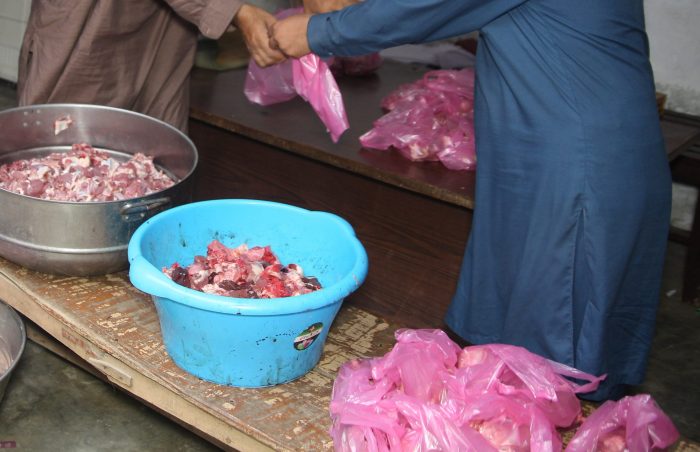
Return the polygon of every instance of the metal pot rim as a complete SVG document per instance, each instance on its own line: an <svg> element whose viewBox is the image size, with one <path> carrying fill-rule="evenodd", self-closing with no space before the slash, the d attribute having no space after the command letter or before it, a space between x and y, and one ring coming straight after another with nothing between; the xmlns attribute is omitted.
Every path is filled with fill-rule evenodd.
<svg viewBox="0 0 700 452"><path fill-rule="evenodd" d="M47 109L83 108L99 110L104 110L125 113L143 118L145 120L154 122L166 127L182 137L193 151L194 157L194 162L186 175L175 182L173 186L139 197L108 201L74 201L52 200L23 195L0 188L0 192L27 199L54 204L79 205L107 205L115 203L122 203L139 199L144 199L153 196L157 196L190 178L197 168L199 159L199 154L194 144L191 140L185 133L173 126L159 119L137 112L121 108L92 104L70 103L56 103L54 104L41 104L22 106L12 108L0 111L0 115L25 111Z"/></svg>
<svg viewBox="0 0 700 452"><path fill-rule="evenodd" d="M75 201L53 200L34 197L20 194L1 188L0 189L0 193L7 194L24 199L29 199L33 201L48 203L56 205L58 204L75 205L88 205L92 206L107 205L119 203L126 203L159 196L168 190L180 184L191 177L196 167L192 167L194 168L183 178L175 182L174 185L155 192L150 193L143 196L121 199L122 200L100 201ZM195 157L195 166L197 162Z"/></svg>
<svg viewBox="0 0 700 452"><path fill-rule="evenodd" d="M8 377L12 372L17 365L23 355L25 349L27 337L26 328L23 321L17 311L8 304L2 300L0 300L0 303L5 305L8 308L11 318L12 316L19 326L22 338L20 348L15 359L4 373L0 374L0 380Z"/></svg>

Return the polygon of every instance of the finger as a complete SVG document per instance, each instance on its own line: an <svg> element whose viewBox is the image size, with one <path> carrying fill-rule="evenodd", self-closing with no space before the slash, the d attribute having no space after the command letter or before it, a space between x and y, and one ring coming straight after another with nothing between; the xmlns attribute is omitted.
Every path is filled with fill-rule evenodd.
<svg viewBox="0 0 700 452"><path fill-rule="evenodd" d="M277 63L282 61L286 59L287 55L280 51L275 51L274 49L270 55L270 56L272 63Z"/></svg>
<svg viewBox="0 0 700 452"><path fill-rule="evenodd" d="M278 28L279 27L278 22L276 22L267 27L267 29L268 37L272 37L276 36Z"/></svg>
<svg viewBox="0 0 700 452"><path fill-rule="evenodd" d="M259 52L260 52L275 58L285 58L286 56L282 50L278 41L273 37L271 37L266 40L260 42L258 46Z"/></svg>
<svg viewBox="0 0 700 452"><path fill-rule="evenodd" d="M262 67L266 67L280 62L285 60L286 56L282 53L277 51L271 50L257 52L252 56L257 64Z"/></svg>

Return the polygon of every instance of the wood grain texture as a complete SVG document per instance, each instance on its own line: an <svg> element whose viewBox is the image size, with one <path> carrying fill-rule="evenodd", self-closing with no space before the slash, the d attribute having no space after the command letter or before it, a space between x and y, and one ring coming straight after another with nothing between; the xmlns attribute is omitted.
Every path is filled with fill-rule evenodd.
<svg viewBox="0 0 700 452"><path fill-rule="evenodd" d="M351 359L382 356L393 347L397 325L388 323L362 310L344 305L330 330L321 360L313 370L296 381L268 388L246 389L213 384L199 379L177 367L168 356L162 343L156 309L149 297L132 287L125 273L86 278L47 275L30 271L0 258L0 297L65 346L88 366L125 391L225 449L247 451L273 450L286 451L317 451L334 449L329 433L330 423L328 410L333 382L340 366ZM699 450L697 443L681 440L672 450L694 452ZM596 409L592 403L581 402L584 417ZM560 432L565 444L572 438L574 430Z"/></svg>
<svg viewBox="0 0 700 452"><path fill-rule="evenodd" d="M282 451L317 450L332 450L332 443L328 431L330 424L328 409L333 380L340 365L353 358L383 355L393 344L393 331L389 324L365 312L349 306L343 307L331 328L320 363L309 373L294 382L268 388L254 389L229 387L206 382L178 368L168 356L161 338L157 312L149 297L133 287L124 273L89 278L67 277L36 273L0 259L0 297L104 374L114 384L180 419L185 418L198 429L232 448L244 450L257 450L263 446Z"/></svg>

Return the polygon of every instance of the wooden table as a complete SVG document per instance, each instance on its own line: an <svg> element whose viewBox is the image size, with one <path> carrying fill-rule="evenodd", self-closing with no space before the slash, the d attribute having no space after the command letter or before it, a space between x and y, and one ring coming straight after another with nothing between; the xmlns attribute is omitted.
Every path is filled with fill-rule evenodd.
<svg viewBox="0 0 700 452"><path fill-rule="evenodd" d="M343 306L330 330L321 360L313 370L296 381L274 387L255 389L224 386L204 381L178 368L166 353L161 337L157 312L150 298L133 287L124 273L89 278L48 275L27 270L0 258L0 297L89 365L113 384L222 448L246 451L278 450L283 451L308 451L333 450L333 444L329 435L330 421L328 410L333 382L340 365L351 359L383 355L393 347L396 327L364 311L348 305ZM697 444L683 440L675 447L677 451L700 451ZM595 406L584 402L584 413L589 414ZM565 443L570 440L573 431L563 435Z"/></svg>
<svg viewBox="0 0 700 452"><path fill-rule="evenodd" d="M316 451L332 449L328 408L333 380L340 365L353 358L384 355L394 343L393 330L386 322L365 312L349 306L342 309L330 330L321 361L310 373L291 383L263 389L247 389L224 386L206 382L178 368L167 355L161 337L157 313L150 298L133 287L124 273L88 278L67 277L35 273L0 258L0 299L5 301L104 375L114 384L130 394L144 401L222 447L246 450Z"/></svg>
<svg viewBox="0 0 700 452"><path fill-rule="evenodd" d="M321 122L308 104L298 97L290 101L265 107L254 104L247 100L243 92L246 70L242 69L223 72L194 69L191 83L191 118L195 120L194 128L198 130L202 123L228 131L298 156L302 156L352 173L462 207L473 208L474 171L450 171L438 162L412 163L397 153L377 150L361 149L358 137L372 128L372 123L383 114L380 105L380 100L401 84L415 81L425 73L426 68L386 61L376 74L364 77L339 77L338 84L343 96L350 127L342 136L338 143L333 143ZM219 142L219 152L235 153L225 142Z"/></svg>
<svg viewBox="0 0 700 452"><path fill-rule="evenodd" d="M666 148L669 160L672 163L692 147L696 144L700 143L700 119L677 113L671 112L666 112L662 118L661 125L666 144Z"/></svg>
<svg viewBox="0 0 700 452"><path fill-rule="evenodd" d="M191 118L195 120L197 130L200 122L249 138L287 152L331 165L344 170L462 207L473 208L475 177L474 171L451 171L438 162L413 163L396 153L361 148L358 137L372 128L372 123L383 114L379 103L381 99L402 84L415 81L426 72L427 68L386 61L375 75L364 77L342 77L337 80L344 99L350 127L337 144L331 141L327 132L308 104L299 98L286 102L265 107L249 102L243 92L246 70L242 69L220 72L198 69L193 71L191 87ZM700 120L668 110L661 119L661 127L665 140L668 157L671 162L700 140ZM227 152L224 142L219 144L219 152Z"/></svg>

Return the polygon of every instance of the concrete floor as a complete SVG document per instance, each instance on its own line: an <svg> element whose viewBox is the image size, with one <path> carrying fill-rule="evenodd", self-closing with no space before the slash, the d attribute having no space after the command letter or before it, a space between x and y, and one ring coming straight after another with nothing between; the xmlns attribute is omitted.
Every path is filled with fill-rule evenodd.
<svg viewBox="0 0 700 452"><path fill-rule="evenodd" d="M0 405L0 445L4 441L15 441L19 450L36 451L170 451L213 451L218 449L195 435L108 384L28 340L24 354L16 370L13 374L4 399Z"/></svg>
<svg viewBox="0 0 700 452"><path fill-rule="evenodd" d="M111 386L32 342L28 342L25 353L13 376L4 399L0 405L0 447L6 441L15 441L19 450L114 451L209 451L217 448ZM646 382L634 391L651 394L671 418L683 435L689 439L700 442L700 316L700 308L681 302L680 295L685 247L669 241L664 279L657 322L657 331L652 348ZM11 86L0 83L0 110L15 105L14 91Z"/></svg>

